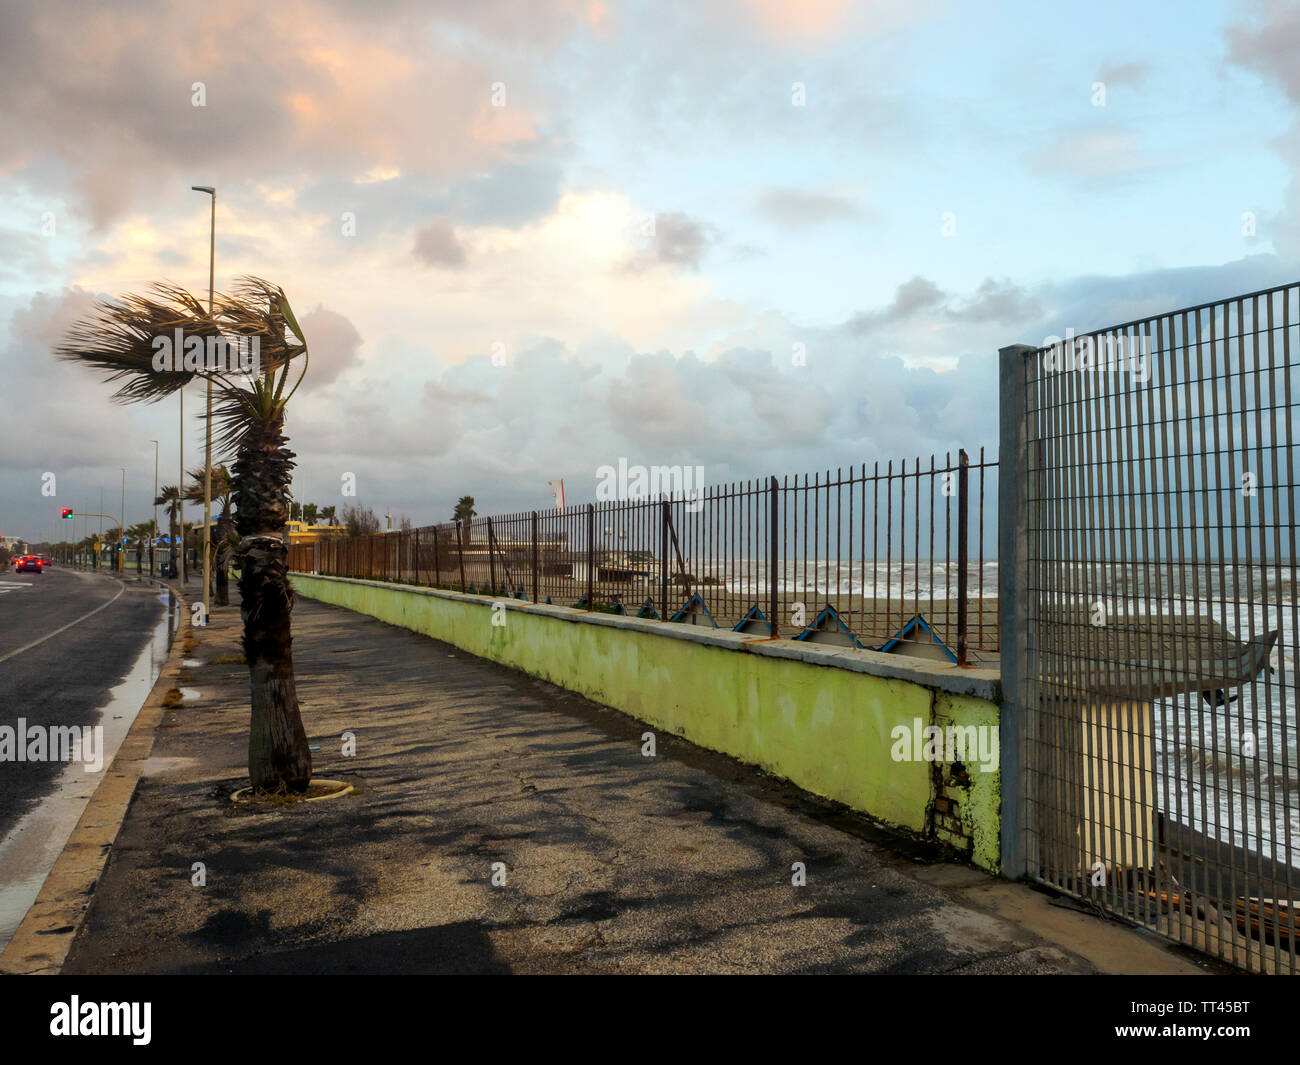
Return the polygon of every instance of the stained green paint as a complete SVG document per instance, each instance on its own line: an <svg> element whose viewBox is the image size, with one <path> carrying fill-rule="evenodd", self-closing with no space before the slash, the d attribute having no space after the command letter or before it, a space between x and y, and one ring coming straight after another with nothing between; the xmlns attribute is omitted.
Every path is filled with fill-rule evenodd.
<svg viewBox="0 0 1300 1065"><path fill-rule="evenodd" d="M919 719L930 724L938 713L957 724L997 724L997 706L977 698L937 693L916 683L705 645L673 637L507 609L504 625L492 625L491 599L294 575L297 592L430 636L576 692L701 745L758 766L820 796L839 801L884 823L922 834L936 793L930 763L892 761L892 729ZM975 862L991 869L997 864L997 774L978 773L967 804Z"/></svg>
<svg viewBox="0 0 1300 1065"><path fill-rule="evenodd" d="M971 840L973 847L971 859L974 864L997 872L1000 866L1000 815L1001 775L1000 768L986 772L976 764L967 765L970 782L968 787L958 789L949 784L944 793L958 799L963 834ZM975 726L990 729L993 736L998 735L999 715L997 706L987 700L940 692L935 697L934 724L940 727L951 725L958 727ZM948 840L956 845L958 840Z"/></svg>

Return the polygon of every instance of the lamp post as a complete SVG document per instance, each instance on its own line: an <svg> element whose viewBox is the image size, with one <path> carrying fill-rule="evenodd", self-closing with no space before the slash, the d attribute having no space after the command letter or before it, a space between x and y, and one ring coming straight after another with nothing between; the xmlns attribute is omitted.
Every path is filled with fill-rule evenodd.
<svg viewBox="0 0 1300 1065"><path fill-rule="evenodd" d="M184 433L183 398L184 388L183 385L178 391L180 403L179 444L179 469L177 509L179 522L180 540L180 545L172 544L172 559L174 564L177 558L177 551L179 546L179 566L177 573L183 585L187 583L187 572L185 555L184 516L183 504L184 500L184 443L183 439Z"/></svg>
<svg viewBox="0 0 1300 1065"><path fill-rule="evenodd" d="M151 440L155 445L155 472L154 489L153 522L151 530L150 556L150 572L152 578L155 574L154 559L155 544L158 535L157 514L158 482L158 472L159 440Z"/></svg>
<svg viewBox="0 0 1300 1065"><path fill-rule="evenodd" d="M125 485L125 468L120 468L122 473L119 530L119 539L115 556L116 565L115 569L120 573L124 571L123 544L126 530L124 520L125 509L124 505Z"/></svg>
<svg viewBox="0 0 1300 1065"><path fill-rule="evenodd" d="M204 585L203 590L204 618L205 624L210 617L211 565L210 553L211 519L211 448L212 381L208 375L206 394L205 456L204 475L204 521L203 544L204 555L203 576ZM192 190L209 194L211 199L210 253L209 318L213 313L213 302L215 255L215 208L216 192L213 186L191 186Z"/></svg>

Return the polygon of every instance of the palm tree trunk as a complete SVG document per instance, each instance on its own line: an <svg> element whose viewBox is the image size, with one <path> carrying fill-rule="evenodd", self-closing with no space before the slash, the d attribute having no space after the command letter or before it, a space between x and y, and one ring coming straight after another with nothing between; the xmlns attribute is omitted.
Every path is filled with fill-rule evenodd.
<svg viewBox="0 0 1300 1065"><path fill-rule="evenodd" d="M169 562L169 568L175 570L174 576L179 577L178 531L177 524L177 517L174 505L170 513L169 526L171 541L171 548Z"/></svg>
<svg viewBox="0 0 1300 1065"><path fill-rule="evenodd" d="M283 418L253 423L240 444L238 458L234 466L236 526L241 538L237 556L240 572L241 614L244 625L243 646L250 673L252 704L249 747L249 774L254 787L261 790L305 791L311 778L311 759L298 705L291 649L291 614L294 596L288 576L288 552L283 533L288 499L286 488L293 465L293 454L284 446Z"/></svg>
<svg viewBox="0 0 1300 1065"><path fill-rule="evenodd" d="M217 551L215 571L213 602L219 606L229 606L229 580L228 569L230 553L227 543L234 525L230 512L230 507L225 505L218 520L216 531Z"/></svg>

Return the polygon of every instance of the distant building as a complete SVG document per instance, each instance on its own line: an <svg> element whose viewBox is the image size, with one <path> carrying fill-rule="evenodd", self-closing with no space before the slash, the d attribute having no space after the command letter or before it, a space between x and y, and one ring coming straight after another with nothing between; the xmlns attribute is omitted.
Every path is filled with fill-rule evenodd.
<svg viewBox="0 0 1300 1065"><path fill-rule="evenodd" d="M309 525L303 521L291 520L285 523L290 544L305 543L311 543L319 540L343 536L347 536L347 525Z"/></svg>

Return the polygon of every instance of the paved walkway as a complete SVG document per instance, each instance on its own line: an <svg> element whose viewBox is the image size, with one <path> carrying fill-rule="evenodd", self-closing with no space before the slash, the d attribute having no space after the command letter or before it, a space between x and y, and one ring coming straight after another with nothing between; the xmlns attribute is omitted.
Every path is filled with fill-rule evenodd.
<svg viewBox="0 0 1300 1065"><path fill-rule="evenodd" d="M1195 967L1139 934L1049 904L1044 895L958 865L935 862L751 769L660 733L656 758L641 755L641 723L431 640L337 608L300 600L295 616L295 650L303 711L318 776L354 782L357 795L268 812L235 808L227 797L246 780L247 672L241 664L211 664L214 657L238 654L238 609L216 615L179 684L201 696L165 715L149 762L64 972L986 972L1195 971ZM356 756L341 755L343 732L356 734ZM791 886L795 862L806 864L807 886ZM506 884L492 886L493 863L505 863ZM206 867L206 886L191 885L195 862Z"/></svg>

